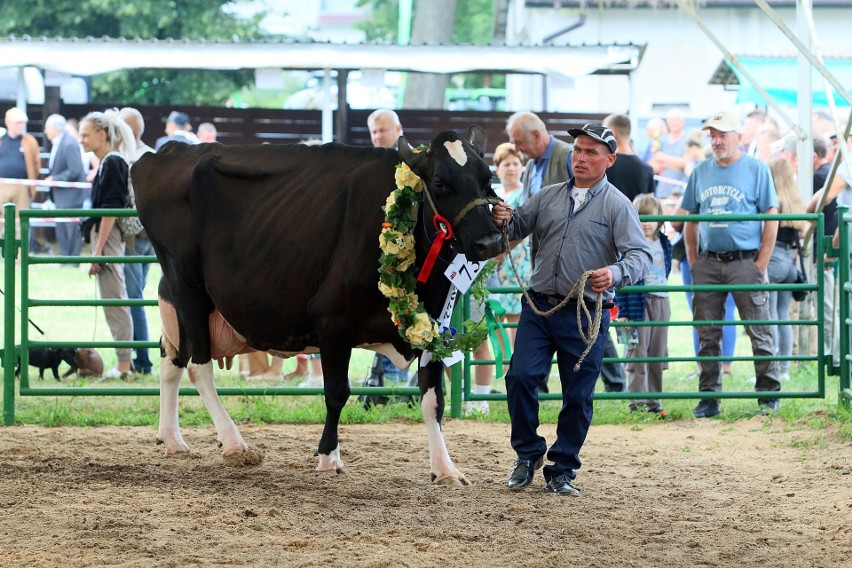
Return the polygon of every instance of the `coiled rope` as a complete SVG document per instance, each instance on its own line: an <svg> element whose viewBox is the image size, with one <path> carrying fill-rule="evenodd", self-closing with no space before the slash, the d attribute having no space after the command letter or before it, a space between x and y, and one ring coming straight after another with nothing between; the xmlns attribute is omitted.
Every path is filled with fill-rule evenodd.
<svg viewBox="0 0 852 568"><path fill-rule="evenodd" d="M578 332L586 347L574 367L575 372L579 371L582 363L596 341L600 332L600 327L602 314L603 294L599 292L596 297L594 315L593 317L583 298L583 294L587 280L595 271L590 270L583 273L562 301L551 309L545 311L539 310L530 297L527 289L521 281L518 275L518 271L511 254L511 246L505 226L502 231L507 251L506 255L509 259L517 283L521 289L524 297L533 312L542 317L548 317L564 307L572 300L576 300L577 310L577 318ZM583 314L590 323L588 333L583 330L582 321Z"/></svg>

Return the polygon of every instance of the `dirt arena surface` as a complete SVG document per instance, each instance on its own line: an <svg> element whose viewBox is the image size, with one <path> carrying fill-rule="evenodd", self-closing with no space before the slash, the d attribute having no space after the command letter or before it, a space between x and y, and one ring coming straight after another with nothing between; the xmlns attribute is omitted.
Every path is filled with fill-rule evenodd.
<svg viewBox="0 0 852 568"><path fill-rule="evenodd" d="M226 464L220 456L213 429L184 429L184 436L194 451L187 457L166 458L153 443L154 429L135 427L64 428L8 427L0 429L0 560L4 568L124 566L153 567L213 566L522 567L732 567L836 567L852 565L852 447L828 431L800 429L765 417L731 423L714 420L616 426L593 426L582 455L584 462L576 483L584 491L580 499L546 494L540 473L529 489L513 494L504 485L514 457L508 445L508 425L449 420L444 427L451 456L473 484L467 487L439 487L430 485L424 425L404 423L341 427L342 451L349 475L317 474L312 454L321 433L320 425L241 426L245 438L262 457L259 464ZM553 424L541 429L552 440Z"/></svg>

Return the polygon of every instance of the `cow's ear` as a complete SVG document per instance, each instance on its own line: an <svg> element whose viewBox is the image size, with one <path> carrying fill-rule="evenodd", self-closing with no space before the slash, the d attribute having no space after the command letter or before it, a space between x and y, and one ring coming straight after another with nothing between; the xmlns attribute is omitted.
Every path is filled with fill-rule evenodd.
<svg viewBox="0 0 852 568"><path fill-rule="evenodd" d="M427 152L415 152L404 136L400 136L398 143L398 152L404 163L415 173L422 178L425 173L422 166L427 161Z"/></svg>
<svg viewBox="0 0 852 568"><path fill-rule="evenodd" d="M471 145L478 154L483 158L485 152L487 136L485 130L477 125L472 125L469 130L468 135L468 140Z"/></svg>

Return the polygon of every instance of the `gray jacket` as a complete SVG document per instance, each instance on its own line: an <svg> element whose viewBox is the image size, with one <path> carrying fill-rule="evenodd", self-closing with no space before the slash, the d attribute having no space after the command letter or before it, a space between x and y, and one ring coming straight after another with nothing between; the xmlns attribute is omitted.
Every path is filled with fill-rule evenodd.
<svg viewBox="0 0 852 568"><path fill-rule="evenodd" d="M643 278L650 265L651 253L634 206L619 190L610 184L605 176L590 189L584 206L575 213L572 195L573 181L547 186L515 210L508 228L510 241L519 240L532 233L538 237L540 244L535 260L535 267L529 282L530 288L540 293L552 295L566 295L584 272L604 267L612 269L614 289L634 284ZM583 296L593 301L596 295L588 283ZM608 301L614 295L611 289L603 295Z"/></svg>

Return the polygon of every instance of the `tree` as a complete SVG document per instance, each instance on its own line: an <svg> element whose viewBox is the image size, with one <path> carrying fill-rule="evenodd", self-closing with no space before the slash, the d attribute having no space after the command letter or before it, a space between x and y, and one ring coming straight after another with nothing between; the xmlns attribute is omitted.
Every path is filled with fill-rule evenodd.
<svg viewBox="0 0 852 568"><path fill-rule="evenodd" d="M494 0L416 0L414 8L411 43L489 44L493 36ZM371 8L372 19L355 25L364 31L369 41L397 42L398 34L399 0L358 0L358 6ZM405 104L406 108L443 108L444 94L451 78L446 75L411 73L406 83ZM490 75L478 74L462 74L453 81L458 85L470 88L492 85L504 84L504 75L493 79Z"/></svg>
<svg viewBox="0 0 852 568"><path fill-rule="evenodd" d="M248 40L265 37L258 25L265 12L242 21L221 9L229 2L202 0L132 0L46 0L38 2L18 2L14 0L1 0L0 5L0 35L63 37L122 37L148 39L186 38L193 39L238 38ZM119 71L92 77L93 102L131 104L222 104L232 92L252 83L254 76L252 71L160 70L154 68L145 70Z"/></svg>

